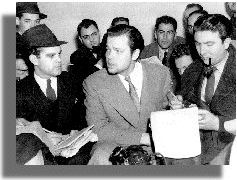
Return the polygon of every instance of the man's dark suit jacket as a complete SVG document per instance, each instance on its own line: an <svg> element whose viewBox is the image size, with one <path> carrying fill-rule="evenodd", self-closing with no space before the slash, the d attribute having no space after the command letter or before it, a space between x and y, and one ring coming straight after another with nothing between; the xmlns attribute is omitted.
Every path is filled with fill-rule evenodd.
<svg viewBox="0 0 237 180"><path fill-rule="evenodd" d="M73 84L74 80L64 71L57 79L57 100L53 102L47 98L40 88L37 82L35 81L34 76L29 76L22 80L20 87L17 88L16 107L16 118L24 118L28 121L39 121L42 126L43 127L49 130L64 134L68 134L72 130L80 130L88 126L85 120L81 118L79 106L77 101L78 97L78 85L74 83ZM34 152L38 151L42 146L39 142L40 146L34 148L37 148L31 150ZM90 150L86 149L85 157L88 156ZM18 143L24 142L24 137L22 141L21 138L17 137L19 141ZM36 143L34 141L32 144Z"/></svg>
<svg viewBox="0 0 237 180"><path fill-rule="evenodd" d="M77 50L71 54L70 58L70 62L73 64L70 68L70 72L75 76L76 76L77 80L81 82L82 83L85 78L96 71L99 70L95 65L101 57L101 52L99 47L98 46L98 51L94 52L97 54L97 58L96 59L92 52L84 45L80 43Z"/></svg>
<svg viewBox="0 0 237 180"><path fill-rule="evenodd" d="M230 45L229 50L229 56L227 61L215 92L211 102L208 107L201 99L201 91L202 83L204 78L203 74L204 70L204 65L200 61L196 61L189 66L185 71L182 77L181 90L180 94L183 96L184 100L197 104L201 108L206 108L210 110L210 112L219 117L219 131L201 130L202 154L202 163L204 164L208 163L218 155L228 144L232 142L235 136L224 130L224 122L231 120L236 118L236 55L236 51L234 47Z"/></svg>

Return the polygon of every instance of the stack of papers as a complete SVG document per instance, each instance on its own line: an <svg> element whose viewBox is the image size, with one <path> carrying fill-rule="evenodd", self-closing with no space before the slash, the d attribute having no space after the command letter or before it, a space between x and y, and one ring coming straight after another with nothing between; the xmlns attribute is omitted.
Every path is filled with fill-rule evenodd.
<svg viewBox="0 0 237 180"><path fill-rule="evenodd" d="M151 122L152 136L154 143L155 147L155 151L160 153L166 157L179 159L182 158L187 158L194 157L201 154L201 146L199 130L198 119L198 108L193 106L192 108L188 108L173 110L162 111L152 112L151 115Z"/></svg>

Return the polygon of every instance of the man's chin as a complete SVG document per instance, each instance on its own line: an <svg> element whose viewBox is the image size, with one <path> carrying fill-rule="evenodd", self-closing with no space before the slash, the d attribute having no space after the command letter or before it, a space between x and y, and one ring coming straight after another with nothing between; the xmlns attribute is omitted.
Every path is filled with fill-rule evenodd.
<svg viewBox="0 0 237 180"><path fill-rule="evenodd" d="M114 70L109 68L107 68L108 73L112 75L114 75L118 73Z"/></svg>

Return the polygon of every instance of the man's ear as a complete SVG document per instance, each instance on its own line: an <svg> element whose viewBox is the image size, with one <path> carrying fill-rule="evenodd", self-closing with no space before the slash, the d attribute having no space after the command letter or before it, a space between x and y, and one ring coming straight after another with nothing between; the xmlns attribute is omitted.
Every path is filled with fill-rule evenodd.
<svg viewBox="0 0 237 180"><path fill-rule="evenodd" d="M32 64L37 65L38 65L38 60L36 56L36 55L31 54L29 57L29 61L30 60Z"/></svg>
<svg viewBox="0 0 237 180"><path fill-rule="evenodd" d="M137 49L133 51L132 55L132 59L133 61L137 60L140 54L140 50L138 49Z"/></svg>
<svg viewBox="0 0 237 180"><path fill-rule="evenodd" d="M80 36L79 35L77 36L79 41L82 43L82 40Z"/></svg>
<svg viewBox="0 0 237 180"><path fill-rule="evenodd" d="M20 25L20 21L19 17L16 17L16 25Z"/></svg>
<svg viewBox="0 0 237 180"><path fill-rule="evenodd" d="M177 32L175 32L174 36L174 40L175 40L177 36Z"/></svg>
<svg viewBox="0 0 237 180"><path fill-rule="evenodd" d="M225 49L228 49L231 42L232 41L231 38L226 38L224 41L224 45Z"/></svg>
<svg viewBox="0 0 237 180"><path fill-rule="evenodd" d="M157 31L155 29L154 33L154 37L156 41L157 39Z"/></svg>

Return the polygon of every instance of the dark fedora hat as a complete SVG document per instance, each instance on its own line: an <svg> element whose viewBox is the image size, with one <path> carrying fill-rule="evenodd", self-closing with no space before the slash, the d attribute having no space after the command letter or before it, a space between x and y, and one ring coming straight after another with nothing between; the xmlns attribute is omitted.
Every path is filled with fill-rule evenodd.
<svg viewBox="0 0 237 180"><path fill-rule="evenodd" d="M23 38L25 42L28 47L28 48L37 47L50 47L59 46L63 44L64 44L68 43L64 41L58 41L56 37L50 29L44 24L40 24L40 25L35 26L29 29L22 34L22 38Z"/></svg>
<svg viewBox="0 0 237 180"><path fill-rule="evenodd" d="M16 7L16 13L17 15L23 13L38 14L39 14L40 19L44 19L47 18L47 15L44 14L40 12L39 8L38 7L37 2L17 2Z"/></svg>

